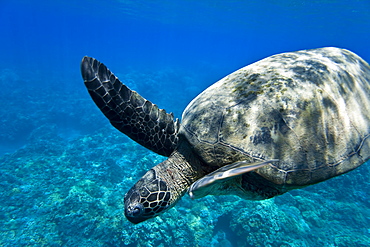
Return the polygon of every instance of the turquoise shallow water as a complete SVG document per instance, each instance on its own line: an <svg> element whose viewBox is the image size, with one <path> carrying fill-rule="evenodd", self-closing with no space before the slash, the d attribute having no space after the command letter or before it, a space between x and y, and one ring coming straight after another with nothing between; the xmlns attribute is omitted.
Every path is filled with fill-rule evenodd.
<svg viewBox="0 0 370 247"><path fill-rule="evenodd" d="M84 55L93 56L104 62L127 85L155 103L180 117L188 102L209 85L238 68L275 53L327 46L337 46L352 50L369 62L370 24L370 3L366 1L249 1L84 1L73 3L62 1L18 1L14 3L1 3L0 14L0 106L0 245L5 246L367 246L370 241L369 166L366 164L348 174L268 200L255 202L243 200L233 196L207 197L194 201L185 196L176 206L163 215L138 225L133 225L123 216L123 195L150 168L165 159L141 147L111 127L89 97L80 76L79 63Z"/></svg>

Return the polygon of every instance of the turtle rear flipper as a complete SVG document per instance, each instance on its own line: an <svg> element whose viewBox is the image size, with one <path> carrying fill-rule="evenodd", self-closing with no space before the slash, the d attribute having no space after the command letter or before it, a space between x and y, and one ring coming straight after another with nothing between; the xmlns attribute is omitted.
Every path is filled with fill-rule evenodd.
<svg viewBox="0 0 370 247"><path fill-rule="evenodd" d="M177 135L179 127L179 122L177 118L174 122L174 117L172 113L168 114L165 110L159 109L156 105L145 99L136 92L131 90L120 81L106 66L95 59L90 57L83 57L81 64L81 73L89 93L96 104L114 127L141 145L157 153L168 157L176 148L178 141Z"/></svg>

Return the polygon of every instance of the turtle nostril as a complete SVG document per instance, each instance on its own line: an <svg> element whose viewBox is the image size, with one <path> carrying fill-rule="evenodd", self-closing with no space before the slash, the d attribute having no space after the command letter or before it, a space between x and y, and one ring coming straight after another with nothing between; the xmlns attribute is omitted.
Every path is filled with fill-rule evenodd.
<svg viewBox="0 0 370 247"><path fill-rule="evenodd" d="M142 212L142 206L140 205L136 205L132 211L132 215L135 216L139 216Z"/></svg>

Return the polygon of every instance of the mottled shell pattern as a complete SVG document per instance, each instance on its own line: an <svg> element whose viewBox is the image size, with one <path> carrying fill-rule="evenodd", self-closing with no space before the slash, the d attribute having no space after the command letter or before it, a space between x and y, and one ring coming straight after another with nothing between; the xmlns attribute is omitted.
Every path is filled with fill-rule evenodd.
<svg viewBox="0 0 370 247"><path fill-rule="evenodd" d="M219 167L241 160L255 161L276 159L280 160L258 169L257 173L266 179L276 184L298 187L316 183L344 173L357 167L369 159L370 107L370 66L357 55L347 50L329 47L325 48L278 54L259 61L236 71L211 86L194 99L187 107L183 114L180 134L184 134L200 158L206 165Z"/></svg>

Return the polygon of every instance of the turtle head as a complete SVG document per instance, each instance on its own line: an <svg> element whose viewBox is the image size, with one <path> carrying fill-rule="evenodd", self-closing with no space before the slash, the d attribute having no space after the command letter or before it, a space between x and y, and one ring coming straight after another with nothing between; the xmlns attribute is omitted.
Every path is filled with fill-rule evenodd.
<svg viewBox="0 0 370 247"><path fill-rule="evenodd" d="M131 222L136 224L156 216L172 206L170 189L168 187L165 181L164 181L157 175L155 170L151 169L129 190L125 196L124 200L125 208L125 215L127 219Z"/></svg>

